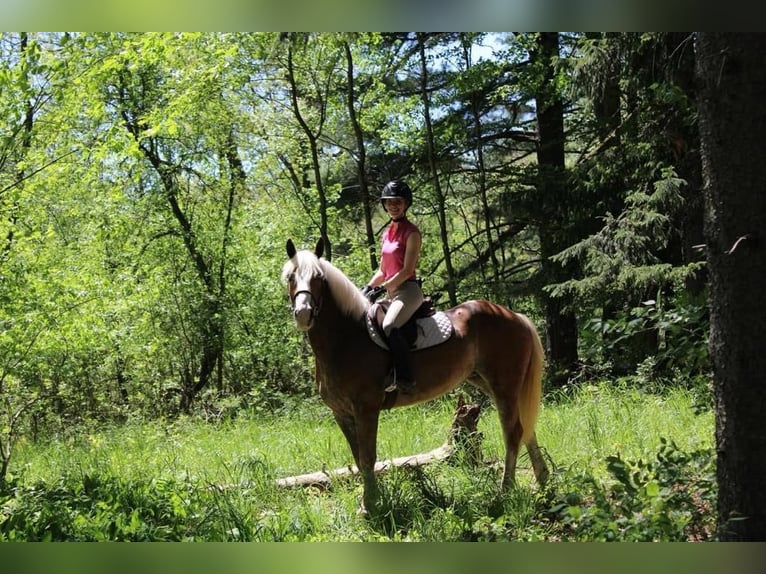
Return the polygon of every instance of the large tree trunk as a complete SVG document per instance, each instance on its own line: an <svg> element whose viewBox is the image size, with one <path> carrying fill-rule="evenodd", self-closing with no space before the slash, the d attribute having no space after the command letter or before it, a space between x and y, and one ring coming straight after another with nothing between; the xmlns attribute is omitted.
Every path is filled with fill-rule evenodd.
<svg viewBox="0 0 766 574"><path fill-rule="evenodd" d="M555 71L552 62L558 56L559 48L558 33L542 33L539 38L535 58L545 66L545 79L536 97L539 144L537 155L539 168L538 191L546 213L550 215L540 226L540 241L544 278L547 283L558 283L570 278L570 270L551 260L552 257L570 245L567 235L568 223L563 215L565 208L566 182L564 140L564 105L554 86ZM577 339L577 322L574 313L566 308L565 302L545 294L543 300L546 322L547 359L550 384L555 387L564 385L578 364Z"/></svg>
<svg viewBox="0 0 766 574"><path fill-rule="evenodd" d="M719 533L722 541L766 541L766 427L763 423L766 410L766 355L763 351L766 334L766 311L763 302L763 284L766 277L766 202L764 196L766 181L766 108L766 35L737 33L699 33L697 40L697 69L701 92L699 96L700 126L706 206L705 232L710 279L711 332L709 345L714 371L718 488Z"/></svg>

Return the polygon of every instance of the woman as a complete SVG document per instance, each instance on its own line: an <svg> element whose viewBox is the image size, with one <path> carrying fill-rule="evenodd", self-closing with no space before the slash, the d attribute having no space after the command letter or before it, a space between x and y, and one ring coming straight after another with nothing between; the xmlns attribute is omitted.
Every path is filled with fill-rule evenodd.
<svg viewBox="0 0 766 574"><path fill-rule="evenodd" d="M380 263L379 267L362 291L366 295L376 287L383 287L387 293L387 297L391 302L384 319L383 328L388 340L394 364L392 387L397 387L402 393L413 393L415 385L411 353L408 345L400 329L419 308L423 301L423 293L415 273L421 250L422 238L419 228L407 218L407 211L412 203L412 192L407 183L401 180L393 180L386 184L381 193L380 200L391 221L383 233Z"/></svg>

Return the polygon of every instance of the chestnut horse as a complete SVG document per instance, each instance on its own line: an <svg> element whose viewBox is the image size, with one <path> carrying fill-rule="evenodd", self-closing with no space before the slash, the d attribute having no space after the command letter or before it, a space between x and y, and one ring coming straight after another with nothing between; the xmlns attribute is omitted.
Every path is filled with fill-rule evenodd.
<svg viewBox="0 0 766 574"><path fill-rule="evenodd" d="M297 250L291 239L285 244L289 260L283 266L282 280L286 284L297 329L306 332L315 357L315 376L319 394L331 410L349 445L363 482L363 506L370 511L377 507L379 492L374 470L379 416L386 400L385 379L391 365L389 353L371 341L365 323L365 315L370 303L341 271L325 259L321 259L324 244L320 238L314 251ZM538 483L543 486L548 476L548 470L536 440L535 427L541 396L541 379L543 367L543 349L537 330L528 318L490 301L476 300L462 303L446 311L454 326L453 336L439 345L413 352L416 386L413 394L399 394L384 408L407 406L437 398L466 381L478 387L492 399L497 408L505 445L505 463L501 484L504 490L514 485L517 457L521 444L526 445Z"/></svg>

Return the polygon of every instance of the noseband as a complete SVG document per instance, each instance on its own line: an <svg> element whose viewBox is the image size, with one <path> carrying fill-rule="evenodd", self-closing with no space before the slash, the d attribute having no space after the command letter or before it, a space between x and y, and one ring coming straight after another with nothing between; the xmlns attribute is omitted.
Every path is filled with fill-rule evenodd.
<svg viewBox="0 0 766 574"><path fill-rule="evenodd" d="M291 304L291 309L295 315L295 300L299 294L308 294L310 300L311 306L311 310L310 317L312 320L316 319L320 311L321 307L321 299L317 300L314 296L313 292L307 289L303 289L297 291L293 293Z"/></svg>

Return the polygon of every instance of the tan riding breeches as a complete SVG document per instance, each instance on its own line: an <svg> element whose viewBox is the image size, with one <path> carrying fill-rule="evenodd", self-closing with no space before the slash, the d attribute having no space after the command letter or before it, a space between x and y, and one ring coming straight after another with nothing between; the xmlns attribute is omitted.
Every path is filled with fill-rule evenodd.
<svg viewBox="0 0 766 574"><path fill-rule="evenodd" d="M391 302L390 306L385 315L383 323L383 330L387 336L394 327L402 327L418 309L423 302L424 296L420 284L416 281L406 281L393 293L389 295Z"/></svg>

